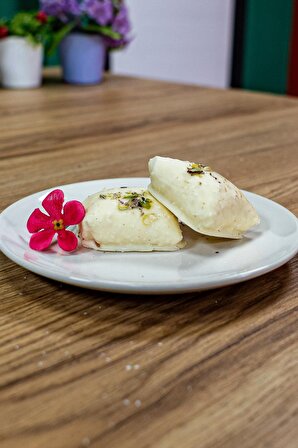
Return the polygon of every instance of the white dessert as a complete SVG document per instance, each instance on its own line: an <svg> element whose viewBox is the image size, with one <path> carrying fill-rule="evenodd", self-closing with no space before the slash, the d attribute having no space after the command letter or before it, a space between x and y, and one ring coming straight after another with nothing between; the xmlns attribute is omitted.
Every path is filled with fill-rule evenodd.
<svg viewBox="0 0 298 448"><path fill-rule="evenodd" d="M149 167L151 182L148 188L151 194L165 206L181 221L199 233L212 236L239 239L250 228L259 223L259 218L255 210L238 188L222 176L204 165L195 163L157 156L149 161Z"/></svg>
<svg viewBox="0 0 298 448"><path fill-rule="evenodd" d="M88 197L85 202L86 215L80 226L80 235L83 246L97 250L106 251L174 251L184 247L183 236L177 218L145 190L141 188L121 188L105 190Z"/></svg>

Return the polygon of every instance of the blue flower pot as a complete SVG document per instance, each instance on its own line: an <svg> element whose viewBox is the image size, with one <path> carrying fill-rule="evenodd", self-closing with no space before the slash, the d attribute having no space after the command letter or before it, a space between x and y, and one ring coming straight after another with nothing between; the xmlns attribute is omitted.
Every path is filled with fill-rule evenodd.
<svg viewBox="0 0 298 448"><path fill-rule="evenodd" d="M63 78L67 83L85 85L96 84L102 82L105 61L106 49L102 38L97 35L91 35L78 32L72 32L63 39L60 45L59 51L60 55L60 59L63 71Z"/></svg>

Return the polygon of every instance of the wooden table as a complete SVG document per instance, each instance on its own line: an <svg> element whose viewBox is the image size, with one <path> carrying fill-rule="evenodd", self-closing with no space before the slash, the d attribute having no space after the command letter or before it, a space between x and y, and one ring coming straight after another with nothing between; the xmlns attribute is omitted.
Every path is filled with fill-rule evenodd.
<svg viewBox="0 0 298 448"><path fill-rule="evenodd" d="M56 448L91 447L110 448L205 448L296 447L298 435L297 408L297 286L297 259L269 274L245 283L208 292L174 296L137 297L89 291L56 283L26 271L1 255L0 347L0 447ZM28 194L61 184L110 177L147 176L147 159L156 154L206 162L243 188L271 198L297 213L298 100L282 97L236 91L213 90L159 82L117 77L110 77L103 85L83 88L64 85L53 78L41 89L33 91L0 91L1 209Z"/></svg>

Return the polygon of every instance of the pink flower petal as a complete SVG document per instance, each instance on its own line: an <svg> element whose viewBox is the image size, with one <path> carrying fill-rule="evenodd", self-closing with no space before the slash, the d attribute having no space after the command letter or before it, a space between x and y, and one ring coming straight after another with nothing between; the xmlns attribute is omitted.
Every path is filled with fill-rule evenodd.
<svg viewBox="0 0 298 448"><path fill-rule="evenodd" d="M65 226L78 224L84 219L85 213L85 209L82 203L78 202L80 201L73 200L68 202L64 205L63 214L64 224Z"/></svg>
<svg viewBox="0 0 298 448"><path fill-rule="evenodd" d="M57 220L61 219L62 209L63 204L64 200L64 194L62 190L58 189L56 189L49 193L46 197L42 202L42 205L52 219L52 220L57 219Z"/></svg>
<svg viewBox="0 0 298 448"><path fill-rule="evenodd" d="M39 231L40 230L45 229L49 229L53 227L52 220L51 218L42 212L38 209L35 209L31 214L27 222L27 228L30 233L34 233Z"/></svg>
<svg viewBox="0 0 298 448"><path fill-rule="evenodd" d="M73 232L66 230L62 230L58 232L58 243L61 248L65 251L72 251L76 249L78 244L78 240L76 236Z"/></svg>
<svg viewBox="0 0 298 448"><path fill-rule="evenodd" d="M51 243L56 232L53 230L42 230L42 231L35 233L31 236L29 244L30 248L38 251L42 251L49 247Z"/></svg>

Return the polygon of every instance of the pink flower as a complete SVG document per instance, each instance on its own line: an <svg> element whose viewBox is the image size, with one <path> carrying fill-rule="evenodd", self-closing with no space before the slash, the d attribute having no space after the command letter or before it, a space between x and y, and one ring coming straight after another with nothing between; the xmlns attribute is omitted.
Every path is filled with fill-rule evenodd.
<svg viewBox="0 0 298 448"><path fill-rule="evenodd" d="M64 194L62 190L56 189L49 193L42 202L42 205L48 215L39 210L38 208L33 211L27 222L27 228L29 232L33 234L30 239L29 245L32 250L42 251L49 247L56 233L59 246L66 251L72 251L77 248L78 242L76 235L72 232L66 229L67 226L79 224L84 219L85 213L84 206L78 201L74 200L65 203L63 208Z"/></svg>

